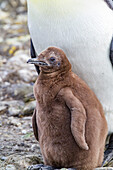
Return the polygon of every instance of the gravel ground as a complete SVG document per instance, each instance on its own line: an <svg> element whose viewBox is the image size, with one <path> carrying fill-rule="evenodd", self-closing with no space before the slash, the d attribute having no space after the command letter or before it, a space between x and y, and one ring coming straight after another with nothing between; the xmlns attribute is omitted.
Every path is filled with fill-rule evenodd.
<svg viewBox="0 0 113 170"><path fill-rule="evenodd" d="M30 66L30 68L26 63L29 58L29 42L30 38L27 26L27 14L26 1L22 0L21 1L17 0L18 1L12 0L3 0L5 1L0 0L0 34L1 32L0 41L0 170L6 170L4 169L11 170L15 169L21 170L26 169L29 165L34 164L41 163L42 161L39 145L34 136L32 128L31 119L32 113L35 106L35 102L32 90L33 89L33 85L37 75L34 67Z"/></svg>

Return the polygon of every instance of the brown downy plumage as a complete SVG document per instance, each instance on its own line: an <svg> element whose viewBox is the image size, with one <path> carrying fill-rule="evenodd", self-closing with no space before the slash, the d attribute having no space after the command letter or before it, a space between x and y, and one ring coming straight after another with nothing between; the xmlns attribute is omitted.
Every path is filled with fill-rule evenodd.
<svg viewBox="0 0 113 170"><path fill-rule="evenodd" d="M33 128L36 139L39 140L41 150L44 160L44 164L53 166L59 168L64 167L68 168L70 167L77 168L77 170L91 170L94 168L101 166L103 158L104 149L105 141L107 133L107 124L104 116L103 109L99 101L95 95L90 89L84 81L71 71L71 65L62 50L54 47L50 47L39 55L37 59L31 59L27 62L40 66L40 73L34 87L34 93L37 103L32 119L33 123Z"/></svg>

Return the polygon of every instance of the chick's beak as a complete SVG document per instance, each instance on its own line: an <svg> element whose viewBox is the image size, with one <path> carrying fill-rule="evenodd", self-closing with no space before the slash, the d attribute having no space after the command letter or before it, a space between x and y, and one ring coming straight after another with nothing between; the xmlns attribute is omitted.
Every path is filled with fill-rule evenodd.
<svg viewBox="0 0 113 170"><path fill-rule="evenodd" d="M41 66L48 66L48 64L46 62L42 61L38 61L37 58L32 58L31 60L30 58L27 62L27 63L36 65Z"/></svg>

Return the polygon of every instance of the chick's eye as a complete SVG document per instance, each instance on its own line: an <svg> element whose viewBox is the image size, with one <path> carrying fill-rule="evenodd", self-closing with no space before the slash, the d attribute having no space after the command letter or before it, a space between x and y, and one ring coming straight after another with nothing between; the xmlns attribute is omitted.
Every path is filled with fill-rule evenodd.
<svg viewBox="0 0 113 170"><path fill-rule="evenodd" d="M52 57L49 59L51 62L55 61L55 59L56 58Z"/></svg>

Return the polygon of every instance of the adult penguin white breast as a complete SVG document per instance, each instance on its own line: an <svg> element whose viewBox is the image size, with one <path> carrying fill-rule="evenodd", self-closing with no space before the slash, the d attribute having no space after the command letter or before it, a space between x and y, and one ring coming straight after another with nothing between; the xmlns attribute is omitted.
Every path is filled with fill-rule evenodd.
<svg viewBox="0 0 113 170"><path fill-rule="evenodd" d="M63 49L67 55L72 65L73 71L85 81L96 94L103 106L108 124L109 132L113 132L113 70L111 62L109 56L110 46L112 38L113 32L113 10L108 6L112 7L112 0L106 0L108 4L103 0L57 0L28 0L28 24L30 33L33 43L35 49L37 54L39 53L49 46L55 46L59 47Z"/></svg>

